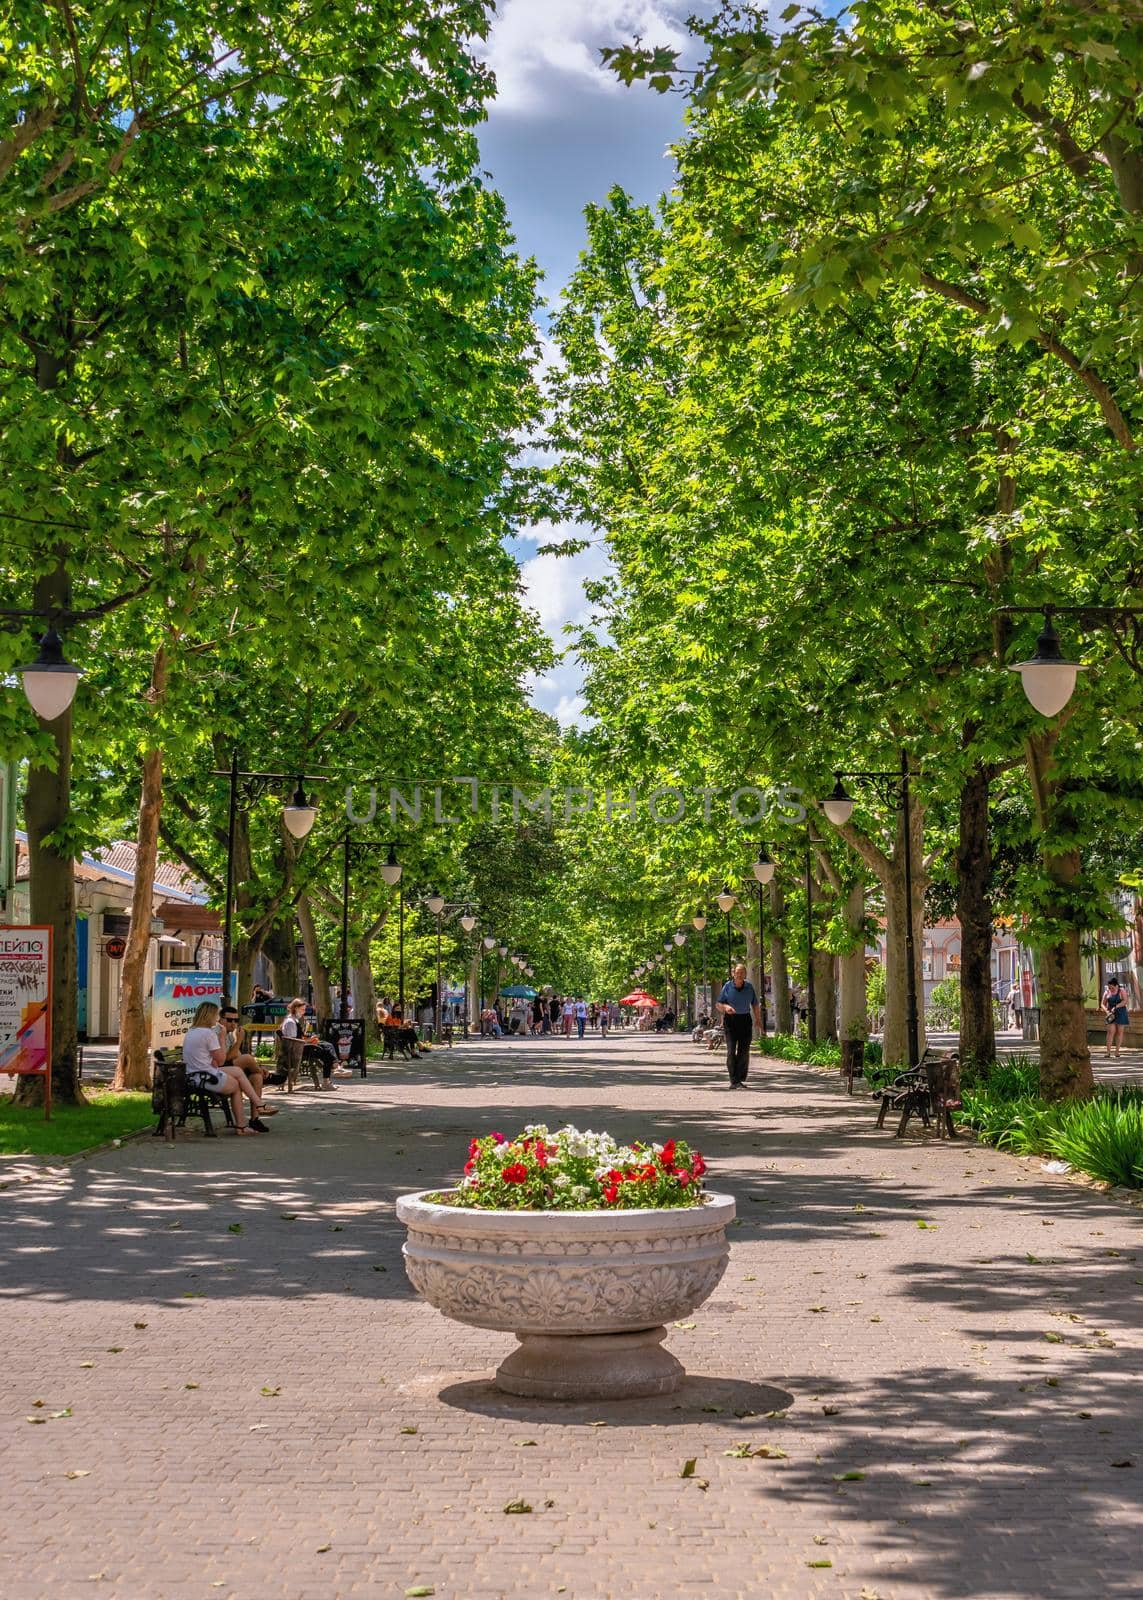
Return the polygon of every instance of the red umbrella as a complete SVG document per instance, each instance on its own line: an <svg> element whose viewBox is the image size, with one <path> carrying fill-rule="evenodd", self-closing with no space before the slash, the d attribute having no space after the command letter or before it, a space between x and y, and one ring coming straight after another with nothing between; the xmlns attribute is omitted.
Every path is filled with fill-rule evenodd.
<svg viewBox="0 0 1143 1600"><path fill-rule="evenodd" d="M644 990L637 990L632 992L627 996L622 998L619 1003L622 1005L629 1005L636 1006L642 1003L649 1002L653 1004L658 1004L658 1001Z"/></svg>

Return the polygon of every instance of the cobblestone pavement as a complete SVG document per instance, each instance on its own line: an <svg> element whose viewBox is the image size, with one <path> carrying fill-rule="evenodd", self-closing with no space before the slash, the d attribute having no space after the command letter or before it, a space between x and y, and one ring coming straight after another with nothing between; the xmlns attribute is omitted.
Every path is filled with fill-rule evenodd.
<svg viewBox="0 0 1143 1600"><path fill-rule="evenodd" d="M606 1041L469 1044L422 1063L389 1065L328 1095L296 1094L260 1140L186 1138L170 1148L148 1137L0 1192L3 1369L0 1591L7 1600L334 1600L434 1592L439 1600L508 1596L674 1600L678 1597L1044 1600L1138 1596L1143 1432L1140 1374L1140 1211L988 1149L876 1133L868 1099L846 1097L832 1076L756 1060L747 1092L728 1094L718 1059L683 1041L621 1035ZM488 1380L512 1340L450 1323L413 1296L403 1275L393 1198L457 1174L469 1134L543 1118L659 1138L682 1132L707 1154L715 1186L738 1198L730 1268L711 1301L668 1337L690 1374L680 1394L657 1401L567 1407L500 1397ZM772 1458L728 1455L742 1443L779 1448ZM520 1497L532 1513L504 1513Z"/></svg>

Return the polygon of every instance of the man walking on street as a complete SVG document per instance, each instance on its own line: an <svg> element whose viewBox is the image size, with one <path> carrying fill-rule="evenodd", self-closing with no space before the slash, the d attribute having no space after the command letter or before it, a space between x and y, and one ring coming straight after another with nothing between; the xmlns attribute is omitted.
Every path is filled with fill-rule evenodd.
<svg viewBox="0 0 1143 1600"><path fill-rule="evenodd" d="M582 998L577 998L574 1008L574 1013L577 1030L578 1038L583 1040L588 1016L588 1006Z"/></svg>
<svg viewBox="0 0 1143 1600"><path fill-rule="evenodd" d="M723 986L716 1008L722 1014L727 1051L727 1064L731 1090L745 1083L748 1072L753 1023L761 1032L761 1013L756 993L752 985L747 981L745 965L739 964L734 969L732 978Z"/></svg>

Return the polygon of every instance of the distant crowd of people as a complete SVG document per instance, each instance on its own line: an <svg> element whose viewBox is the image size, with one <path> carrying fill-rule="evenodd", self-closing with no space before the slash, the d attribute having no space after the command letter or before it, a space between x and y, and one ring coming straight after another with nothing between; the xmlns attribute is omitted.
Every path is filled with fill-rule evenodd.
<svg viewBox="0 0 1143 1600"><path fill-rule="evenodd" d="M480 1012L480 1035L499 1038L517 1036L548 1037L557 1035L582 1038L589 1029L605 1038L610 1030L626 1025L626 1017L617 1001L589 1002L578 996L536 996L530 999L522 997L514 998L506 1010L498 999Z"/></svg>

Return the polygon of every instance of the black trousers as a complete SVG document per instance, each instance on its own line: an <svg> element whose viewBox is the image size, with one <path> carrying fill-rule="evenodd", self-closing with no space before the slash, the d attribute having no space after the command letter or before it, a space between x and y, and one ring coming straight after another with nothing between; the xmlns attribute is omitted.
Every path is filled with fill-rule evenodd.
<svg viewBox="0 0 1143 1600"><path fill-rule="evenodd" d="M744 1082L748 1076L750 1047L752 1036L752 1018L750 1014L740 1015L724 1016L724 1027L727 1050L727 1067L731 1082Z"/></svg>

